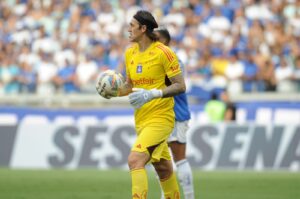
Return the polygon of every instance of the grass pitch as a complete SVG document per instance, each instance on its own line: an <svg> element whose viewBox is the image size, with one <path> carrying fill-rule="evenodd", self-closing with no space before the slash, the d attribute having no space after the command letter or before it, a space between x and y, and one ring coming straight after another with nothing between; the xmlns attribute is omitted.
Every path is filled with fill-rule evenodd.
<svg viewBox="0 0 300 199"><path fill-rule="evenodd" d="M131 185L130 176L128 171L112 170L107 171L93 170L74 170L70 171L64 170L16 170L0 169L0 198L3 199L131 199ZM196 199L300 199L300 173L278 172L206 172L194 170L194 179L196 195ZM155 175L150 170L149 175L149 190L148 199L160 199L160 190Z"/></svg>

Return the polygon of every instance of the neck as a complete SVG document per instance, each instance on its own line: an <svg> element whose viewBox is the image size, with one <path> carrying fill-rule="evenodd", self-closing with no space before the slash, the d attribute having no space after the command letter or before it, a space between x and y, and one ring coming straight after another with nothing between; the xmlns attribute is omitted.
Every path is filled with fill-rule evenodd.
<svg viewBox="0 0 300 199"><path fill-rule="evenodd" d="M143 39L141 39L138 43L140 52L144 52L153 42L151 39L145 36L144 35Z"/></svg>

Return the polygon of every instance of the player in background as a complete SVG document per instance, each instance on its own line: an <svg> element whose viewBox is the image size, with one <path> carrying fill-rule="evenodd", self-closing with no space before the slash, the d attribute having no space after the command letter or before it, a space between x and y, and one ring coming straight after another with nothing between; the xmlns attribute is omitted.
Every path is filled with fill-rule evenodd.
<svg viewBox="0 0 300 199"><path fill-rule="evenodd" d="M148 162L152 163L159 177L161 186L163 190L165 198L172 199L180 199L180 193L177 181L176 176L173 172L171 157L168 147L167 141L174 127L175 120L173 96L185 92L185 84L176 55L170 48L157 41L157 38L153 31L158 26L156 21L150 12L141 10L136 13L131 20L129 28L129 40L134 43L125 51L126 80L124 88L120 89L118 93L101 93L102 97L109 98L119 96L129 95L129 102L135 109L134 115L137 138L132 148L128 158L128 164L131 172L132 184L132 199L142 199L147 198L148 186L148 181L145 167ZM170 81L170 85L166 87L165 80L166 75Z"/></svg>
<svg viewBox="0 0 300 199"><path fill-rule="evenodd" d="M193 179L191 167L189 163L186 158L186 141L187 143L186 135L188 128L188 123L190 119L190 113L186 93L181 93L181 94L174 96L175 106L174 104L175 120L175 126L168 140L168 143L171 150L176 167L177 175L184 194L184 199L194 199L194 192ZM167 46L169 46L171 39L169 32L165 27L160 27L154 30L154 31L158 38L160 42L161 42ZM184 67L183 63L179 60L180 66L183 73ZM166 79L167 85L169 84L168 78ZM163 194L161 198L163 199Z"/></svg>

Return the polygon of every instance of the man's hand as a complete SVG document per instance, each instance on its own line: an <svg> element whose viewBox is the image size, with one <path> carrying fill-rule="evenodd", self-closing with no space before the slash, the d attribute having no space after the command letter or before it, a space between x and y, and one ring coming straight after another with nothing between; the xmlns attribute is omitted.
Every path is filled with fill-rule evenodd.
<svg viewBox="0 0 300 199"><path fill-rule="evenodd" d="M130 94L129 95L129 101L132 106L137 109L141 107L146 103L150 101L155 98L159 98L162 97L162 90L153 89L149 90L147 90L140 88L133 88L132 91L134 91Z"/></svg>

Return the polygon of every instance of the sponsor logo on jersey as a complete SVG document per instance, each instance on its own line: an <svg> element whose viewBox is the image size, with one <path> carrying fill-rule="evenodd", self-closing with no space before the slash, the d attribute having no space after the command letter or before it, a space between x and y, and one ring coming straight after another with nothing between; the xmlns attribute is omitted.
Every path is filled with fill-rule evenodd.
<svg viewBox="0 0 300 199"><path fill-rule="evenodd" d="M154 84L154 79L150 78L139 78L141 79L132 80L134 86L141 85L150 85Z"/></svg>

